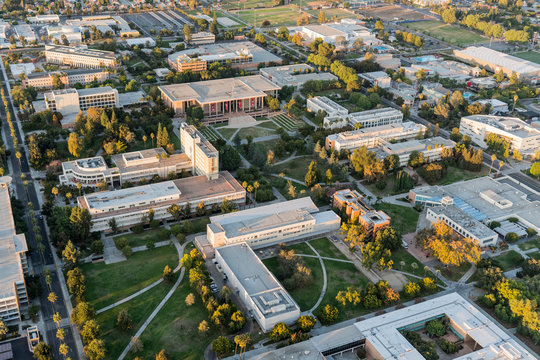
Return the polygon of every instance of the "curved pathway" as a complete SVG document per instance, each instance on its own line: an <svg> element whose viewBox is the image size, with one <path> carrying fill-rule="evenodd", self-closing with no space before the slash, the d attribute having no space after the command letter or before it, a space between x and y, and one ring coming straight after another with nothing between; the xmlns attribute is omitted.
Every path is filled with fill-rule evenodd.
<svg viewBox="0 0 540 360"><path fill-rule="evenodd" d="M320 255L317 251L309 242L305 242L311 249L316 255L319 259L320 264L322 269L323 277L323 287L320 294L319 298L313 307L305 313L312 315L313 313L321 303L326 292L327 288L327 275L325 266L323 258Z"/></svg>

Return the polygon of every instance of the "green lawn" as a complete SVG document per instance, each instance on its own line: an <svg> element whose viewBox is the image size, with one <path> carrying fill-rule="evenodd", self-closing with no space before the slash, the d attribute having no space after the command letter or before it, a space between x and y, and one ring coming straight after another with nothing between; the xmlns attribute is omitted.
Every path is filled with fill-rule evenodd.
<svg viewBox="0 0 540 360"><path fill-rule="evenodd" d="M382 190L376 187L376 183L369 184L365 181L362 182L362 185L366 187L372 193L376 196L383 198L384 197L406 192L404 191L406 190L394 191L395 181L395 177L396 176L392 175L391 176L387 176L385 180L384 180L386 183L386 187Z"/></svg>
<svg viewBox="0 0 540 360"><path fill-rule="evenodd" d="M269 178L270 184L278 190L288 201L293 199L289 194L287 190L288 185L287 180L281 178L277 176L273 176ZM301 197L308 196L310 191L306 186L297 183L293 183L293 185L296 189L297 197ZM301 195L302 190L305 192Z"/></svg>
<svg viewBox="0 0 540 360"><path fill-rule="evenodd" d="M256 153L257 152L262 152L263 154L267 154L269 149L270 150L274 150L276 144L276 140L271 140L267 141L263 141L254 143ZM284 152L284 154L279 157L275 155L275 162L283 160L287 158L292 154L290 153ZM239 148L239 151L242 151L242 148Z"/></svg>
<svg viewBox="0 0 540 360"><path fill-rule="evenodd" d="M256 126L260 128L264 128L274 130L276 130L280 127L271 121L265 121L263 122L258 122Z"/></svg>
<svg viewBox="0 0 540 360"><path fill-rule="evenodd" d="M276 134L275 130L271 129L269 129L257 126L252 126L254 127L241 128L237 134L241 139L245 139L249 136L253 137L254 138L262 137Z"/></svg>
<svg viewBox="0 0 540 360"><path fill-rule="evenodd" d="M165 237L162 236L161 232L163 228L159 229L155 229L147 230L141 233L137 234L133 233L116 236L113 238L115 242L121 238L127 238L130 246L132 247L146 245L150 241L157 242L169 239L169 236Z"/></svg>
<svg viewBox="0 0 540 360"><path fill-rule="evenodd" d="M519 248L524 251L536 248L540 249L540 238L535 238L537 239L532 239L522 243L518 245Z"/></svg>
<svg viewBox="0 0 540 360"><path fill-rule="evenodd" d="M514 250L510 250L498 256L491 258L499 264L503 271L508 271L520 267L524 260L522 256Z"/></svg>
<svg viewBox="0 0 540 360"><path fill-rule="evenodd" d="M286 162L272 167L272 171L277 174L283 173L287 176L298 180L304 183L305 176L308 170L310 163L315 160L316 161L320 176L321 176L319 180L322 182L324 181L326 171L329 167L327 160L322 160L311 155L305 155L307 156L298 157ZM347 181L344 177L339 180L338 175L339 174L333 173L333 181Z"/></svg>
<svg viewBox="0 0 540 360"><path fill-rule="evenodd" d="M232 136L237 130L236 128L220 128L216 130L226 139L229 140Z"/></svg>
<svg viewBox="0 0 540 360"><path fill-rule="evenodd" d="M304 288L292 289L288 291L289 293L298 304L303 312L304 311L311 309L315 304L321 294L323 283L323 275L321 266L318 258L313 258L303 257L305 264L311 269L313 277L313 283L309 286ZM270 271L275 274L278 266L277 256L263 260L263 262Z"/></svg>
<svg viewBox="0 0 540 360"><path fill-rule="evenodd" d="M193 220L194 219L188 219L193 225L193 231L189 233L185 233L185 235L195 234L198 233L202 232L206 232L207 228L207 226L206 225L210 223L210 221L208 217L204 217Z"/></svg>
<svg viewBox="0 0 540 360"><path fill-rule="evenodd" d="M297 20L301 14L298 7L294 5L286 5L265 9L243 10L234 12L238 18L252 26L256 22L256 26L262 26L262 22L266 20L270 21L270 27L281 26L296 26Z"/></svg>
<svg viewBox="0 0 540 360"><path fill-rule="evenodd" d="M100 325L100 332L105 341L107 359L117 359L120 354L129 343L136 332L171 288L171 285L162 283L129 301L101 314L97 315L97 320ZM116 327L116 323L118 315L122 310L126 310L132 318L133 324L133 328L125 332ZM130 354L127 359L133 359Z"/></svg>
<svg viewBox="0 0 540 360"><path fill-rule="evenodd" d="M532 258L538 260L540 260L540 251L536 251L534 252L528 253L527 255Z"/></svg>
<svg viewBox="0 0 540 360"><path fill-rule="evenodd" d="M371 311L363 308L359 305L355 306L350 305L343 307L336 302L335 298L338 292L350 286L357 288L360 292L368 286L369 280L352 264L339 262L328 260L324 260L327 273L327 277L328 283L326 292L320 306L315 312L316 313L322 307L329 303L338 307L339 309L339 316L337 322L342 321L356 317Z"/></svg>
<svg viewBox="0 0 540 360"><path fill-rule="evenodd" d="M164 349L171 359L177 359L190 360L201 359L207 346L221 333L215 326L211 326L209 332L201 336L197 329L200 322L204 320L208 321L208 313L204 307L199 296L197 294L195 304L188 307L185 303L186 296L194 291L189 286L187 279L185 279L165 305L158 313L140 337L144 347L142 351L136 354L144 359L155 359L155 354Z"/></svg>
<svg viewBox="0 0 540 360"><path fill-rule="evenodd" d="M172 132L171 132L169 136L170 136L170 140L173 145L175 150L180 150L181 148L181 144L180 140L176 134Z"/></svg>
<svg viewBox="0 0 540 360"><path fill-rule="evenodd" d="M459 266L460 267L454 266L450 266L446 267L443 265L436 266L436 269L440 270L442 275L448 280L456 282L460 280L466 272L470 269L471 265L470 263L466 263Z"/></svg>
<svg viewBox="0 0 540 360"><path fill-rule="evenodd" d="M522 52L514 54L512 54L512 55L517 57L523 59L539 64L540 64L540 53L535 51L528 51L526 52Z"/></svg>
<svg viewBox="0 0 540 360"><path fill-rule="evenodd" d="M394 262L393 269L403 271L414 275L423 277L427 275L432 275L431 271L424 270L423 264L412 255L404 248L401 248L392 252L392 259ZM404 266L401 265L401 261L405 262ZM417 264L416 268L414 268L413 263Z"/></svg>
<svg viewBox="0 0 540 360"><path fill-rule="evenodd" d="M296 252L294 253L300 254L315 255L315 254L312 250L305 242L301 242L301 243L290 245L286 247L290 250L294 250Z"/></svg>
<svg viewBox="0 0 540 360"><path fill-rule="evenodd" d="M298 121L285 114L279 114L281 115L274 116L272 119L287 131L296 131L302 123Z"/></svg>
<svg viewBox="0 0 540 360"><path fill-rule="evenodd" d="M421 21L419 22L413 22L404 24L407 28L412 29L450 43L460 46L476 43L486 42L489 39L474 32L456 25L445 24L441 21Z"/></svg>
<svg viewBox="0 0 540 360"><path fill-rule="evenodd" d="M468 180L488 175L489 171L489 167L482 165L481 171L477 172L470 171L451 166L448 167L446 176L440 181L435 183L441 185L446 185L454 183L460 181Z"/></svg>
<svg viewBox="0 0 540 360"><path fill-rule="evenodd" d="M335 18L339 20L343 18L353 18L357 16L348 11L343 9L337 8L327 8L329 9L324 9L310 10L306 11L310 14L316 17L318 17L319 12L322 11L327 19L331 19Z"/></svg>
<svg viewBox="0 0 540 360"><path fill-rule="evenodd" d="M157 280L161 277L163 269L167 264L174 269L178 264L178 255L175 247L165 246L134 253L128 260L108 265L102 262L94 264L90 263L81 264L80 267L84 274L86 279L86 300L90 302L96 309L102 308L126 297L132 294Z"/></svg>
<svg viewBox="0 0 540 360"><path fill-rule="evenodd" d="M414 208L402 206L386 203L381 202L374 205L375 209L384 211L388 215L391 217L391 224L395 229L404 234L415 232L418 220L419 214Z"/></svg>
<svg viewBox="0 0 540 360"><path fill-rule="evenodd" d="M219 133L218 135L216 131L212 126L206 126L202 131L201 129L202 134L210 141L214 141L220 139Z"/></svg>
<svg viewBox="0 0 540 360"><path fill-rule="evenodd" d="M317 251L322 257L336 258L338 259L349 260L331 241L326 238L319 238L319 239L308 241Z"/></svg>
<svg viewBox="0 0 540 360"><path fill-rule="evenodd" d="M239 1L229 0L224 0L221 4L224 9L238 9L238 8L242 9L246 8L247 9L257 7L271 7L275 5L279 4L279 2L275 0L243 0Z"/></svg>

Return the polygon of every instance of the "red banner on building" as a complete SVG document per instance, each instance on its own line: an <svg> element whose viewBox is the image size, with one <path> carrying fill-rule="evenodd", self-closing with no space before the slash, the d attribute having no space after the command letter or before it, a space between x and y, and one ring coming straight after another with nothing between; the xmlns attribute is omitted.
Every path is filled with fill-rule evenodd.
<svg viewBox="0 0 540 360"><path fill-rule="evenodd" d="M228 101L224 103L225 109L225 111L228 111L229 107L229 102Z"/></svg>
<svg viewBox="0 0 540 360"><path fill-rule="evenodd" d="M241 110L242 108L242 100L238 100L238 109Z"/></svg>
<svg viewBox="0 0 540 360"><path fill-rule="evenodd" d="M255 98L251 98L251 107L255 107Z"/></svg>
<svg viewBox="0 0 540 360"><path fill-rule="evenodd" d="M211 106L211 112L215 112L215 103L212 103Z"/></svg>

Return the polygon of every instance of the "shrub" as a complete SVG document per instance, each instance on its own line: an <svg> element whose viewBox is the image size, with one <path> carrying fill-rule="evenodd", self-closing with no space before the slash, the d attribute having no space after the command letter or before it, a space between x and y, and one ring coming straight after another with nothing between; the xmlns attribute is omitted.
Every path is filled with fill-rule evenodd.
<svg viewBox="0 0 540 360"><path fill-rule="evenodd" d="M334 323L338 318L339 312L339 311L335 306L328 304L327 303L320 311L318 315L318 317L322 324L326 325Z"/></svg>
<svg viewBox="0 0 540 360"><path fill-rule="evenodd" d="M309 332L315 326L316 322L316 318L310 315L301 315L296 322L297 327L302 331L305 332Z"/></svg>
<svg viewBox="0 0 540 360"><path fill-rule="evenodd" d="M458 345L450 341L441 338L438 344L441 349L442 350L447 354L453 354L458 352L462 347L461 345Z"/></svg>
<svg viewBox="0 0 540 360"><path fill-rule="evenodd" d="M165 240L169 238L171 233L171 231L167 229L161 229L159 233L160 237L160 239Z"/></svg>
<svg viewBox="0 0 540 360"><path fill-rule="evenodd" d="M528 237L531 237L537 235L537 231L532 228L527 228L526 231L528 235Z"/></svg>
<svg viewBox="0 0 540 360"><path fill-rule="evenodd" d="M153 249L155 246L155 242L153 240L149 240L146 244L147 249Z"/></svg>
<svg viewBox="0 0 540 360"><path fill-rule="evenodd" d="M185 220L183 224L183 233L187 235L192 234L194 230L194 226L192 222L188 220Z"/></svg>
<svg viewBox="0 0 540 360"><path fill-rule="evenodd" d="M269 337L273 342L277 342L283 340L287 338L291 335L291 328L281 321L273 326L272 330L269 336Z"/></svg>
<svg viewBox="0 0 540 360"><path fill-rule="evenodd" d="M144 226L142 224L138 224L134 226L131 229L132 232L138 234L138 233L142 233L144 230Z"/></svg>
<svg viewBox="0 0 540 360"><path fill-rule="evenodd" d="M424 277L426 278L422 279L422 287L425 291L430 292L435 291L437 287L436 283L435 282L432 278L428 277Z"/></svg>
<svg viewBox="0 0 540 360"><path fill-rule="evenodd" d="M118 250L121 250L127 246L128 246L129 242L129 240L125 237L120 237L122 238L115 239L115 245Z"/></svg>
<svg viewBox="0 0 540 360"><path fill-rule="evenodd" d="M132 254L132 248L128 245L127 245L121 249L123 254L126 258L129 258Z"/></svg>
<svg viewBox="0 0 540 360"><path fill-rule="evenodd" d="M487 294L480 297L479 300L483 305L489 308L493 308L494 307L496 303L496 299L494 295L495 294Z"/></svg>
<svg viewBox="0 0 540 360"><path fill-rule="evenodd" d="M152 220L150 223L150 227L153 229L155 229L159 228L160 224L160 221L156 220Z"/></svg>
<svg viewBox="0 0 540 360"><path fill-rule="evenodd" d="M386 188L387 184L388 183L384 180L381 180L379 181L375 184L376 188L380 190L384 190Z"/></svg>
<svg viewBox="0 0 540 360"><path fill-rule="evenodd" d="M171 226L171 230L172 234L176 236L178 234L182 232L182 228L180 224L176 224Z"/></svg>
<svg viewBox="0 0 540 360"><path fill-rule="evenodd" d="M406 296L406 297L413 298L420 294L420 285L414 282L408 282L404 287L404 292Z"/></svg>
<svg viewBox="0 0 540 360"><path fill-rule="evenodd" d="M180 233L179 232L176 236L176 237L179 242L179 243L183 245L186 240L186 236L184 234Z"/></svg>
<svg viewBox="0 0 540 360"><path fill-rule="evenodd" d="M436 337L440 337L445 335L446 333L446 328L443 324L442 322L437 319L435 320L429 321L426 325L426 330L428 334L432 337L434 336Z"/></svg>
<svg viewBox="0 0 540 360"><path fill-rule="evenodd" d="M103 254L104 246L101 240L98 239L98 240L93 241L91 244L91 249L92 253L97 254Z"/></svg>
<svg viewBox="0 0 540 360"><path fill-rule="evenodd" d="M505 235L505 240L508 242L514 242L518 240L519 238L519 236L514 232L510 232Z"/></svg>

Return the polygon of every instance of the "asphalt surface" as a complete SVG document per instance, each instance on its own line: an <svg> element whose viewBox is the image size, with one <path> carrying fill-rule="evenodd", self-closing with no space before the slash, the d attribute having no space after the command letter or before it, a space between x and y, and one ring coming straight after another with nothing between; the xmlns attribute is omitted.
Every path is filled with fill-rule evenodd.
<svg viewBox="0 0 540 360"><path fill-rule="evenodd" d="M42 259L38 251L34 250L29 252L29 257L31 261L31 268L35 274L42 274L44 267L50 268L52 280L51 286L58 299L53 306L48 300L48 287L42 275L41 279L43 291L39 299L41 312L46 329L46 336L52 347L55 358L62 359L63 357L58 351L58 344L55 344L56 338L56 325L52 319L54 313L57 312L61 315L63 319L69 319L63 295L58 278L50 244L44 225L44 221L38 218L38 223L45 248ZM27 205L28 201L32 201L35 212L40 212L38 197L35 189L23 146L24 140L19 131L18 126L15 126L17 138L22 155L19 167L19 161L16 157L12 139L6 117L6 110L2 102L0 105L0 116L2 119L2 129L4 133L6 141L6 148L12 150L9 157L11 173L10 174L13 179L13 185L17 191L13 195L20 200L26 209L26 213L28 213ZM70 331L66 331L65 341L70 349L68 356L72 359L80 360L72 333L71 328ZM29 249L37 249L37 244L30 217L26 215L26 220L28 227L26 234L26 238ZM5 85L6 80L2 72L0 72L2 79L5 93L11 108L11 98ZM26 179L30 184L26 190L21 177L21 173L26 174ZM16 120L13 112L12 119Z"/></svg>

